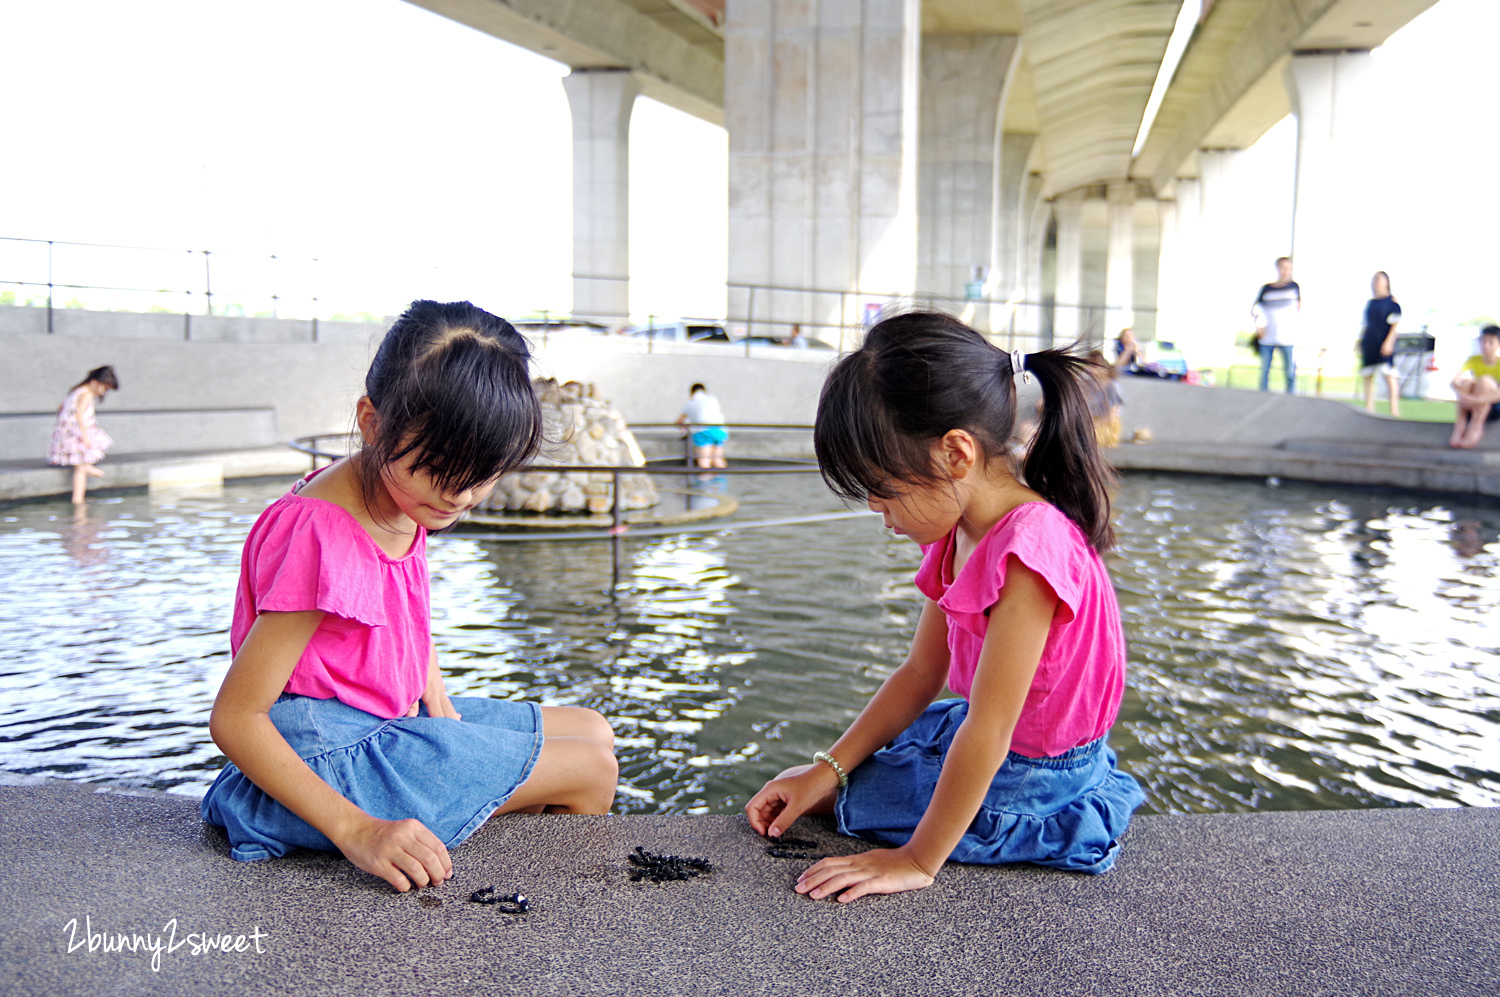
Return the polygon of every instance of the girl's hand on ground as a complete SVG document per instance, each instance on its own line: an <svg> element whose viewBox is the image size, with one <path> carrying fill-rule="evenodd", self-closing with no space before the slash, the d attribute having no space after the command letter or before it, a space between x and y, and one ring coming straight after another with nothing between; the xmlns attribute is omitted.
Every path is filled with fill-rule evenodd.
<svg viewBox="0 0 1500 997"><path fill-rule="evenodd" d="M393 821L370 818L341 840L334 842L343 854L358 868L386 880L399 892L405 893L414 886L424 887L441 883L452 877L452 863L447 850L434 834L415 818Z"/></svg>
<svg viewBox="0 0 1500 997"><path fill-rule="evenodd" d="M837 856L824 859L802 873L795 888L797 892L819 899L838 893L838 902L847 903L866 894L891 894L924 888L934 882L933 878L902 849L878 849L851 856Z"/></svg>
<svg viewBox="0 0 1500 997"><path fill-rule="evenodd" d="M802 815L837 788L838 779L832 768L821 762L789 770L786 774L767 783L746 805L745 809L753 830L764 836L779 837Z"/></svg>

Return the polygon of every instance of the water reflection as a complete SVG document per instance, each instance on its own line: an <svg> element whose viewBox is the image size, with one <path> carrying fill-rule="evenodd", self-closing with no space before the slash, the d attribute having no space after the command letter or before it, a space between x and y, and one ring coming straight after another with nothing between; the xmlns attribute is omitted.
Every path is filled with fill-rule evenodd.
<svg viewBox="0 0 1500 997"><path fill-rule="evenodd" d="M1490 619L1499 604L1500 513L1493 506L1309 486L1142 475L1127 478L1118 497L1121 548L1110 558L1131 642L1131 684L1114 740L1124 765L1143 780L1156 811L1191 811L1500 803L1500 688ZM628 540L621 586L611 594L611 547L591 542L480 543L456 534L430 543L436 640L452 692L600 708L619 730L622 812L732 811L769 776L830 743L905 653L921 604L910 580L920 552L864 519L729 534ZM207 712L227 662L227 628L240 544L256 514L286 488L278 483L231 483L222 493L96 500L80 521L61 502L0 509L0 768L202 791L220 761L206 731ZM815 476L733 480L744 519L837 508Z"/></svg>

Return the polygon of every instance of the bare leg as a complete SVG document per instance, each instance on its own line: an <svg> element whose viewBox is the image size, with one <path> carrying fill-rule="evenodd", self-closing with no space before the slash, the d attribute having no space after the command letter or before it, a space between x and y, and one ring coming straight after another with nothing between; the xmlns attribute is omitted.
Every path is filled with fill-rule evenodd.
<svg viewBox="0 0 1500 997"><path fill-rule="evenodd" d="M85 500L85 496L89 465L74 465L72 477L72 504L81 506Z"/></svg>
<svg viewBox="0 0 1500 997"><path fill-rule="evenodd" d="M1390 404L1390 414L1394 417L1399 417L1400 413L1399 408L1399 386L1397 377L1393 374L1386 374Z"/></svg>
<svg viewBox="0 0 1500 997"><path fill-rule="evenodd" d="M715 468L727 468L727 463L724 454L724 449L722 445L717 445L707 448L709 463L703 466Z"/></svg>
<svg viewBox="0 0 1500 997"><path fill-rule="evenodd" d="M1364 375L1365 410L1372 413L1376 412L1374 398L1374 374Z"/></svg>
<svg viewBox="0 0 1500 997"><path fill-rule="evenodd" d="M1469 426L1461 445L1464 449L1471 449L1477 447L1481 442L1487 417L1491 408L1490 404L1482 404L1471 411Z"/></svg>
<svg viewBox="0 0 1500 997"><path fill-rule="evenodd" d="M1467 433L1470 410L1461 396L1457 404L1455 424L1448 445L1452 448L1462 448L1464 439Z"/></svg>
<svg viewBox="0 0 1500 997"><path fill-rule="evenodd" d="M544 739L540 755L527 779L498 812L545 812L588 814L606 814L613 803L618 777L618 764L613 752L613 732L606 720L596 711L573 707L543 708Z"/></svg>

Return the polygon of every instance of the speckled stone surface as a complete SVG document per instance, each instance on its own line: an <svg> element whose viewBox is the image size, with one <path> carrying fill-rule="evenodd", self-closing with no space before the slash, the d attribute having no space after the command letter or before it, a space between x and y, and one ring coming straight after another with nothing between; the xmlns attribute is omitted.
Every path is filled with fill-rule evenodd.
<svg viewBox="0 0 1500 997"><path fill-rule="evenodd" d="M254 865L232 862L221 834L202 825L192 799L48 783L0 786L0 991L7 995L89 994L278 995L472 994L845 995L1005 994L1010 995L1495 995L1500 988L1500 810L1391 810L1137 818L1116 872L1095 878L1036 869L949 866L928 890L841 906L797 897L790 887L803 862L772 858L741 817L508 817L493 821L454 854L455 881L433 890L401 896L337 857L308 853ZM689 882L631 883L626 855L636 846L712 860L718 872ZM177 950L162 953L156 970L150 952L89 952L84 918L97 934L137 933L168 944L175 917ZM483 885L528 894L537 909L519 917L465 901ZM246 935L246 952L194 952L193 933ZM795 832L834 852L858 849L824 824L801 823Z"/></svg>

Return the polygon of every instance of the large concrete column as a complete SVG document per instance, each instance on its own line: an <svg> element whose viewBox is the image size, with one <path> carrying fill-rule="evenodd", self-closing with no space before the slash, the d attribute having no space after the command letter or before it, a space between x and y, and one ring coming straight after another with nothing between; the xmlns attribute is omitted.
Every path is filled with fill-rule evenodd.
<svg viewBox="0 0 1500 997"><path fill-rule="evenodd" d="M995 261L985 288L987 298L1016 303L992 308L991 328L997 331L1010 328L1024 329L1020 302L1026 300L1026 273L1025 264L1031 218L1040 193L1039 178L1033 178L1029 169L1032 152L1036 145L1035 134L1002 134L999 144L998 189L999 207L994 214L991 257Z"/></svg>
<svg viewBox="0 0 1500 997"><path fill-rule="evenodd" d="M1212 357L1206 357L1203 349L1206 338L1199 295L1200 281L1198 274L1203 254L1200 241L1201 185L1197 178L1180 178L1174 181L1175 199L1158 201L1158 213L1161 235L1158 269L1158 288L1157 339L1173 343L1186 352L1196 366L1216 365L1221 355L1228 356L1223 350L1215 350Z"/></svg>
<svg viewBox="0 0 1500 997"><path fill-rule="evenodd" d="M729 139L729 317L738 324L753 319L756 331L783 335L787 325L761 326L762 321L802 322L805 331L837 342L841 321L858 323L866 292L871 300L912 291L916 275L917 133L920 22L918 0L729 0L725 28L725 110ZM767 285L832 293L754 290L744 285Z"/></svg>
<svg viewBox="0 0 1500 997"><path fill-rule="evenodd" d="M1018 48L1018 38L1010 34L930 35L921 40L920 135L918 151L918 292L958 300L977 269L987 284L998 263L994 256L1001 149L998 132L1007 83Z"/></svg>
<svg viewBox="0 0 1500 997"><path fill-rule="evenodd" d="M1303 289L1301 346L1336 348L1346 344L1357 324L1373 271L1383 268L1377 197L1371 179L1381 148L1394 139L1376 126L1368 79L1374 63L1369 52L1294 53L1287 75L1287 89L1298 124L1297 168L1292 247L1296 279ZM1310 355L1299 364L1309 370Z"/></svg>
<svg viewBox="0 0 1500 997"><path fill-rule="evenodd" d="M1040 197L1042 185L1039 176L1028 179L1027 188L1030 210L1027 220L1021 265L1024 272L1024 291L1021 298L1028 303L1018 309L1017 330L1034 337L1032 348L1044 348L1051 345L1050 330L1047 319L1045 275L1045 255L1047 242L1053 223L1053 204Z"/></svg>
<svg viewBox="0 0 1500 997"><path fill-rule="evenodd" d="M1103 336L1109 338L1118 335L1120 330L1134 323L1134 235L1135 189L1133 183L1109 184L1106 190L1107 220L1108 228L1106 258L1106 299L1107 312Z"/></svg>
<svg viewBox="0 0 1500 997"><path fill-rule="evenodd" d="M630 119L638 87L629 70L605 69L576 69L562 79L573 120L573 189L574 193L573 314L614 326L629 322L629 225L628 140Z"/></svg>
<svg viewBox="0 0 1500 997"><path fill-rule="evenodd" d="M1082 221L1085 191L1079 188L1062 195L1054 200L1054 211L1056 218L1056 264L1053 332L1055 343L1068 344L1078 339L1082 330L1083 240Z"/></svg>

